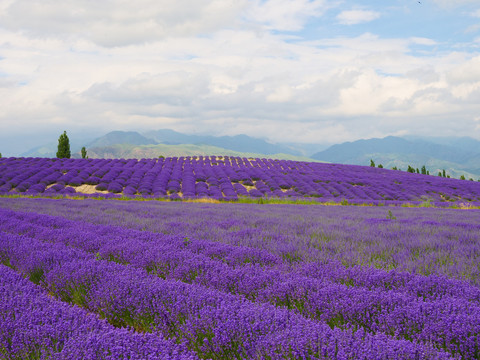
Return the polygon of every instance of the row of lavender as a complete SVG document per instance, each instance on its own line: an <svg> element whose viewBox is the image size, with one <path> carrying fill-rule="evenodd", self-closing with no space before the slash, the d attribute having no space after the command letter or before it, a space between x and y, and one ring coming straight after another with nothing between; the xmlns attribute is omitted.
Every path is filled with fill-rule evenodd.
<svg viewBox="0 0 480 360"><path fill-rule="evenodd" d="M38 200L33 201L4 199L2 206L34 208L46 212L53 209L66 216L82 218L81 224L60 221L56 218L8 214L9 219L16 218L23 223L11 223L12 229L40 238L53 240L84 248L96 253L97 259L109 259L143 269L163 278L174 279L244 296L249 300L283 306L294 310L311 319L324 321L335 327L361 327L364 331L381 332L397 331L393 336L420 339L442 343L451 351L472 357L478 347L477 323L478 288L436 277L418 277L403 273L353 269L347 270L341 264L349 254L338 250L353 241L347 236L357 232L359 249L373 241L371 257L376 258L392 253L391 241L397 239L396 247L400 247L405 236L415 237L416 241L410 249L422 268L422 262L436 256L440 265L450 257L456 264L446 268L429 268L433 272L448 269L457 275L456 270L467 262L478 268L478 211L465 212L430 209L395 209L396 220L381 218L383 209L331 208L322 213L321 208L297 207L258 207L235 205L217 206L194 204L173 204L97 203L92 213L92 202L71 203L64 201ZM307 220L325 219L327 224L319 222L323 231L321 238L318 226L308 234L310 249L315 250L320 242L323 246L324 254L339 260L338 264L308 265L301 257L305 240L300 235L302 229L310 229L309 223L297 219L302 213ZM91 221L108 220L134 227L151 228L154 223L159 232L183 232L169 238L164 238L145 232L132 232L110 227L92 227L83 223L89 216ZM195 234L200 238L233 242L242 247L234 247L210 243L183 236ZM277 234L250 231L275 226ZM181 228L178 222L193 218L199 220ZM357 231L366 225L374 227L369 235ZM122 234L110 241L97 234ZM245 241L257 248L264 246L267 252L245 247ZM70 227L76 227L76 233L61 235ZM338 284L349 284L363 289L347 288ZM113 213L119 217L110 219L103 215ZM295 236L295 242L288 242L286 236ZM44 223L42 231L31 228ZM424 327L418 325L418 319L424 319ZM58 228L58 235L48 227ZM352 227L358 218L359 228ZM96 240L83 245L88 238ZM451 328L453 323L464 325ZM369 236L380 231L376 238ZM339 233L340 224L345 231ZM244 267L244 263L257 265ZM292 229L291 233L283 231L288 228ZM197 227L202 222L205 229ZM218 234L223 229L228 232Z"/></svg>
<svg viewBox="0 0 480 360"><path fill-rule="evenodd" d="M433 276L424 277L359 267L348 269L337 263L306 264L296 267L264 251L218 244L203 240L87 224L43 215L2 210L0 214L0 252L2 262L40 285L57 299L78 305L104 318L112 325L118 327L130 326L136 333L122 332L128 339L116 352L136 353L139 332L155 334L158 339L147 337L141 345L149 351L155 340L161 344L157 358L164 358L162 352L180 352L186 358L193 358L192 351L200 358L231 359L280 359L291 358L314 359L344 359L393 358L413 359L462 357L471 358L480 356L478 337L480 330L480 291L475 287L461 282ZM17 315L0 317L11 326L3 328L1 349L9 354L43 354L50 352L62 356L72 350L70 341L56 327L65 328L62 322L51 324L46 334L37 334L44 321L36 322L20 309L20 318L25 318L32 336L18 339ZM106 343L101 350L107 354L113 344ZM13 309L22 308L13 300ZM81 317L73 321L85 322Z"/></svg>
<svg viewBox="0 0 480 360"><path fill-rule="evenodd" d="M351 201L396 201L400 202L429 200L436 202L461 201L465 202L480 201L480 183L362 166L313 163L265 159L250 159L235 157L188 157L132 160L13 158L0 158L0 193L15 193L55 195L62 194L68 195L76 192L80 185L90 185L100 192L130 196L146 196L180 198L208 197L217 199L236 200L239 196L260 197L303 197L318 198L322 201L339 201L343 199Z"/></svg>
<svg viewBox="0 0 480 360"><path fill-rule="evenodd" d="M467 281L478 286L480 282L480 211L426 208L382 207L307 206L240 204L215 204L172 202L149 202L97 201L88 199L80 202L62 200L17 198L18 199L0 198L0 206L8 208L60 216L80 222L126 227L135 230L144 230L183 237L191 237L246 248L261 249L294 266L308 262L324 263L333 259L347 266L369 266L387 270L392 269L425 275L436 274Z"/></svg>
<svg viewBox="0 0 480 360"><path fill-rule="evenodd" d="M54 299L42 289L8 267L0 264L0 289L2 297L0 304L0 355L4 359L105 359L153 359L194 360L199 358L195 354L179 345L156 334L140 334L121 328L116 328L85 310Z"/></svg>

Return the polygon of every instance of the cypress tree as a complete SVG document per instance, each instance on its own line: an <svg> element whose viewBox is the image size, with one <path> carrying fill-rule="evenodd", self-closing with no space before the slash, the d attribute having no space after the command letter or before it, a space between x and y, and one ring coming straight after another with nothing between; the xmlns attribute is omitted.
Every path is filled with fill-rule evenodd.
<svg viewBox="0 0 480 360"><path fill-rule="evenodd" d="M89 158L87 156L87 152L85 147L82 147L81 150L81 155L83 159Z"/></svg>
<svg viewBox="0 0 480 360"><path fill-rule="evenodd" d="M58 145L57 154L56 153L57 158L70 158L71 156L70 148L69 139L66 133L66 131L64 131L64 133L59 137L58 141Z"/></svg>
<svg viewBox="0 0 480 360"><path fill-rule="evenodd" d="M370 160L370 165L371 167L375 167L375 161L374 163L373 159Z"/></svg>

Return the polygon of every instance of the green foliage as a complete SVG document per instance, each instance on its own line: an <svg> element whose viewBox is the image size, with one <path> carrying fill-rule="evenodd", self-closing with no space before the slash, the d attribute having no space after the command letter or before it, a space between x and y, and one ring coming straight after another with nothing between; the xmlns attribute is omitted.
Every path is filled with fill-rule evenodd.
<svg viewBox="0 0 480 360"><path fill-rule="evenodd" d="M370 165L371 167L375 167L376 166L374 161L373 160L372 158L370 161Z"/></svg>
<svg viewBox="0 0 480 360"><path fill-rule="evenodd" d="M0 152L0 158L2 158L2 154Z"/></svg>
<svg viewBox="0 0 480 360"><path fill-rule="evenodd" d="M57 154L56 153L57 158L70 158L71 156L70 148L69 139L66 133L66 131L64 131L64 133L59 137L58 141L58 145Z"/></svg>
<svg viewBox="0 0 480 360"><path fill-rule="evenodd" d="M160 154L159 159L164 159L165 158L162 154L161 156ZM192 157L195 159L196 157L197 156Z"/></svg>
<svg viewBox="0 0 480 360"><path fill-rule="evenodd" d="M446 177L446 171L444 168L442 171L442 176L445 177Z"/></svg>
<svg viewBox="0 0 480 360"><path fill-rule="evenodd" d="M397 166L393 166L395 167L392 167L392 170L398 170Z"/></svg>
<svg viewBox="0 0 480 360"><path fill-rule="evenodd" d="M426 167L424 164L421 169L421 173L425 175L427 175L427 172Z"/></svg>
<svg viewBox="0 0 480 360"><path fill-rule="evenodd" d="M462 180L466 180L465 176L463 175L461 175L460 178Z"/></svg>
<svg viewBox="0 0 480 360"><path fill-rule="evenodd" d="M431 203L431 199L424 199L420 205L418 206L421 207L433 207L433 205Z"/></svg>
<svg viewBox="0 0 480 360"><path fill-rule="evenodd" d="M415 170L412 166L408 165L407 172L411 173L415 173Z"/></svg>
<svg viewBox="0 0 480 360"><path fill-rule="evenodd" d="M86 159L88 158L86 148L84 147L81 148L81 153L82 159Z"/></svg>
<svg viewBox="0 0 480 360"><path fill-rule="evenodd" d="M44 269L42 268L36 268L32 270L31 270L28 275L29 276L29 280L38 285L44 278Z"/></svg>
<svg viewBox="0 0 480 360"><path fill-rule="evenodd" d="M396 218L393 214L391 210L389 210L386 218L390 220L395 220Z"/></svg>
<svg viewBox="0 0 480 360"><path fill-rule="evenodd" d="M384 165L380 164L379 163L378 168L383 168L383 166Z"/></svg>

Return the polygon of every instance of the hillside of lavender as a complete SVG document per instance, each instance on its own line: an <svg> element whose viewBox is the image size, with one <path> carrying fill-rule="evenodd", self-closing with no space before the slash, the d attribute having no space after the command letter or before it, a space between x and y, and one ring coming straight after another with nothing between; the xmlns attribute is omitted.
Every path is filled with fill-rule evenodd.
<svg viewBox="0 0 480 360"><path fill-rule="evenodd" d="M449 206L453 204L480 205L480 182L475 182L362 166L301 162L295 161L221 156L170 157L155 159L58 159L36 158L0 158L0 194L7 195L19 194L48 196L123 197L160 198L173 200L207 198L218 200L235 201L241 198L312 199L320 202L347 202L361 204L421 204L426 202L439 206Z"/></svg>
<svg viewBox="0 0 480 360"><path fill-rule="evenodd" d="M237 359L480 359L480 219L478 183L368 167L222 157L115 160L12 158L0 159L0 269L0 359L132 359L226 360ZM315 205L259 203L240 203L241 198L314 199ZM215 199L211 202L159 201L154 199L183 199ZM377 206L334 206L353 203Z"/></svg>

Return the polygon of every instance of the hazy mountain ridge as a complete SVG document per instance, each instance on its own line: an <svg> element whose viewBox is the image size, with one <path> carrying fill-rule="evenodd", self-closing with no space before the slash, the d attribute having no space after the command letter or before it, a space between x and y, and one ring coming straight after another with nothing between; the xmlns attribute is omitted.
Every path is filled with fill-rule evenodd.
<svg viewBox="0 0 480 360"><path fill-rule="evenodd" d="M128 146L124 146L121 150L116 144L139 146L154 145L177 146L173 152L178 156L181 149L180 145L197 145L199 151L203 151L202 146L217 148L221 153L225 154L229 151L234 152L266 155L283 154L290 156L297 156L302 157L306 151L296 149L295 146L269 143L264 140L255 138L245 135L227 136L189 135L166 129L161 130L151 131L141 133L133 131L113 131L95 139L89 140L82 145L72 146L72 156L79 156L81 146L86 146L89 156L93 157L97 154L107 154L110 150L111 155L121 155L133 157L133 154L129 154L132 148ZM56 143L52 142L43 146L36 147L20 155L24 157L56 157ZM163 153L168 153L167 148L162 148ZM311 160L307 156L303 158Z"/></svg>
<svg viewBox="0 0 480 360"><path fill-rule="evenodd" d="M301 152L288 146L280 144L273 144L261 139L254 138L243 134L232 136L191 135L188 135L167 129L161 129L161 130L145 132L143 135L154 140L158 143L173 145L187 144L200 145L207 145L242 152L247 152L258 153L268 155L278 153L284 153L294 155L301 155Z"/></svg>
<svg viewBox="0 0 480 360"><path fill-rule="evenodd" d="M121 131L113 131L103 136L98 138L87 144L87 148L103 147L110 146L116 144L146 145L157 144L157 141L146 137L137 132L131 131L127 132Z"/></svg>
<svg viewBox="0 0 480 360"><path fill-rule="evenodd" d="M469 138L436 139L414 138L409 139L391 136L380 139L361 140L334 145L327 149L312 155L313 159L329 162L346 164L369 165L371 159L387 168L391 168L395 166L404 170L410 165L419 168L425 164L433 175L445 168L454 178L461 175L472 176L480 176L480 141Z"/></svg>
<svg viewBox="0 0 480 360"><path fill-rule="evenodd" d="M262 158L266 157L276 159L281 159L301 161L317 161L306 157L280 153L268 155L250 152L242 152L206 145L183 144L177 145L159 144L151 145L114 144L109 146L89 148L88 153L90 158L103 158L107 159L116 158L155 158L161 156L167 157L190 156L210 156L215 155L234 156L252 158Z"/></svg>

